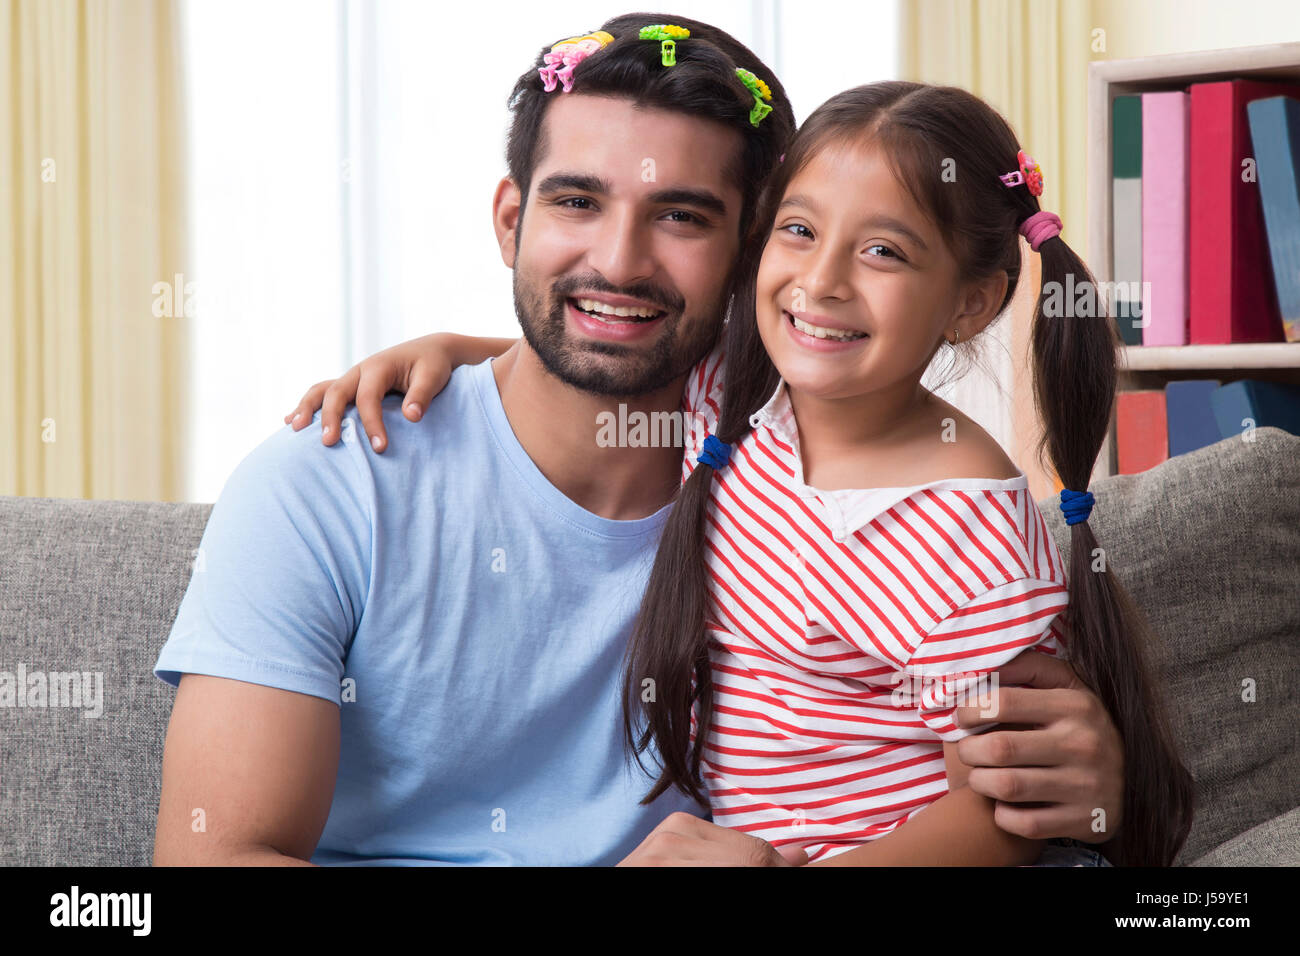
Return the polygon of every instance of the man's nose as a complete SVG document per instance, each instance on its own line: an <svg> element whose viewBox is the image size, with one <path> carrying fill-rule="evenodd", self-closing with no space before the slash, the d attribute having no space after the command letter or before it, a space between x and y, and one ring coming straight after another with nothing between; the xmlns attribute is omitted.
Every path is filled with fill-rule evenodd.
<svg viewBox="0 0 1300 956"><path fill-rule="evenodd" d="M650 232L652 226L631 211L607 214L593 248L587 253L591 265L613 285L624 287L652 277L656 270L653 254L653 244Z"/></svg>

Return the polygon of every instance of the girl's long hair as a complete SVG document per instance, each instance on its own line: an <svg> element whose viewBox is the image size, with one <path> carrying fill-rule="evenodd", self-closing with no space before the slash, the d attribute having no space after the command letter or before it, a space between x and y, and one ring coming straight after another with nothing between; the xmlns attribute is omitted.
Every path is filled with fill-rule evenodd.
<svg viewBox="0 0 1300 956"><path fill-rule="evenodd" d="M1018 167L1016 136L1003 118L979 98L959 88L895 81L860 86L832 97L806 120L761 194L755 225L768 237L785 188L819 150L831 145L869 142L883 149L898 177L947 238L965 280L1007 273L1009 281L1002 310L1013 297L1020 273L1019 225L1041 207L1025 186L1006 188L998 177ZM1193 816L1195 784L1182 759L1148 660L1153 644L1152 630L1111 569L1092 570L1097 540L1087 521L1070 528L1066 647L1073 672L1098 695L1118 729L1125 753L1122 833L1106 850L1115 864L1170 866L1187 837ZM629 647L623 688L625 738L638 761L653 740L661 766L657 781L642 803L648 803L674 785L707 808L709 799L699 771L712 720L713 692L706 622L710 616L705 534L714 468L700 463L680 491L665 528ZM1044 315L1050 289L1080 288L1094 279L1077 254L1058 235L1040 244L1042 285L1034 311L1032 337L1034 396L1046 430L1035 451L1040 460L1045 445L1056 474L1067 489L1086 490L1109 423L1115 394L1118 336L1099 299L1089 315ZM762 241L737 265L738 280L725 329L725 381L716 435L733 446L749 432L749 417L766 403L780 380L756 329L755 292ZM638 733L632 724L638 714L646 721Z"/></svg>

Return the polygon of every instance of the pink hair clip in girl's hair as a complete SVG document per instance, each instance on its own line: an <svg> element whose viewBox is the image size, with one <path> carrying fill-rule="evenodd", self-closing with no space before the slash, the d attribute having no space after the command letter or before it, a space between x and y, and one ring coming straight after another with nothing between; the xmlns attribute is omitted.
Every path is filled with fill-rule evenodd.
<svg viewBox="0 0 1300 956"><path fill-rule="evenodd" d="M564 92L571 92L573 83L573 71L576 66L592 53L604 48L616 38L604 31L598 31L592 34L567 39L555 44L543 58L545 65L538 68L546 92L552 92L556 87L557 76L562 83Z"/></svg>
<svg viewBox="0 0 1300 956"><path fill-rule="evenodd" d="M1012 172L999 176L1000 180L1008 187L1025 184L1032 195L1037 197L1043 193L1043 179L1040 167L1033 158L1023 150L1019 150L1017 155L1018 169Z"/></svg>

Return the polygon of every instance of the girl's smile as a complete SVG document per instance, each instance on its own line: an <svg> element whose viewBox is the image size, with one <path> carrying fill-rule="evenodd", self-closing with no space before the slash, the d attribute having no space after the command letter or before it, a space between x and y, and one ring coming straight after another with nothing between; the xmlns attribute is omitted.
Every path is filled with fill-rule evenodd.
<svg viewBox="0 0 1300 956"><path fill-rule="evenodd" d="M782 314L793 341L801 347L823 352L842 350L864 346L869 337L866 333L847 326L843 323L824 316L802 313L797 315L783 309Z"/></svg>

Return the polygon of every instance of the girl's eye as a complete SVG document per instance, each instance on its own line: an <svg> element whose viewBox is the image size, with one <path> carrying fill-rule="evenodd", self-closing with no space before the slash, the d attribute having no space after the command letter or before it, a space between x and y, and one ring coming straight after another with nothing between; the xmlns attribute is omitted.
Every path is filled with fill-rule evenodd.
<svg viewBox="0 0 1300 956"><path fill-rule="evenodd" d="M811 231L803 224L796 223L783 227L782 226L782 231L796 230L802 229L807 233L806 237L797 233L794 234L799 236L801 238L811 238Z"/></svg>
<svg viewBox="0 0 1300 956"><path fill-rule="evenodd" d="M889 255L885 258L891 257L903 261L901 256L896 253L893 249L883 244L876 243L868 247L868 251L876 249L883 249Z"/></svg>

